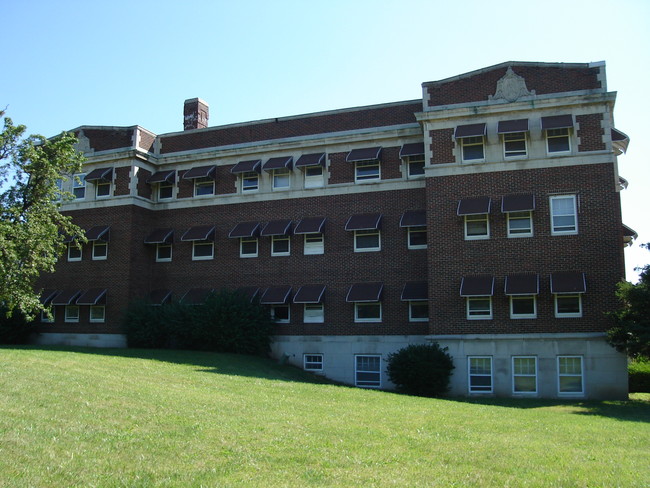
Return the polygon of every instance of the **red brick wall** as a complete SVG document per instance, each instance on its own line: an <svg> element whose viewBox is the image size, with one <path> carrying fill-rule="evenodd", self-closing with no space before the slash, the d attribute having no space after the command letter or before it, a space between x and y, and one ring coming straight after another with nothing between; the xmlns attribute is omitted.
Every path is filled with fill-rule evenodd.
<svg viewBox="0 0 650 488"><path fill-rule="evenodd" d="M216 171L216 194L227 194L236 193L237 189L237 176L231 172L232 165L228 165L224 166L217 166Z"/></svg>
<svg viewBox="0 0 650 488"><path fill-rule="evenodd" d="M454 129L450 128L451 129L442 129L429 131L432 142L430 146L432 153L431 164L438 164L455 163L454 149L455 145L453 138Z"/></svg>
<svg viewBox="0 0 650 488"><path fill-rule="evenodd" d="M114 192L114 196L126 195L130 195L129 185L130 181L130 177L131 167L120 167L115 169Z"/></svg>
<svg viewBox="0 0 650 488"><path fill-rule="evenodd" d="M153 152L154 148L153 147L155 139L155 135L153 135L147 132L140 130L139 133L140 134L139 147L144 150L148 152Z"/></svg>
<svg viewBox="0 0 650 488"><path fill-rule="evenodd" d="M607 149L603 140L604 130L601 125L601 121L603 120L603 113L593 113L595 114L577 115L576 119L578 126L577 134L580 139L580 143L578 147L578 152L594 151Z"/></svg>
<svg viewBox="0 0 650 488"><path fill-rule="evenodd" d="M354 163L346 162L347 152L343 152L339 153L329 153L327 156L330 162L329 167L329 184L352 183L355 181L355 168Z"/></svg>
<svg viewBox="0 0 650 488"><path fill-rule="evenodd" d="M123 148L133 147L134 128L130 127L128 128L112 129L108 128L96 129L83 129L84 134L90 141L90 146L96 151L100 151Z"/></svg>
<svg viewBox="0 0 650 488"><path fill-rule="evenodd" d="M381 179L398 179L402 178L401 167L401 159L399 158L399 154L401 147L383 147L381 154Z"/></svg>
<svg viewBox="0 0 650 488"><path fill-rule="evenodd" d="M140 167L137 174L138 181L137 182L137 195L144 198L152 198L152 186L146 183L147 179L152 175L152 173Z"/></svg>
<svg viewBox="0 0 650 488"><path fill-rule="evenodd" d="M178 191L177 198L189 198L193 197L194 188L193 184L193 180L187 180L182 178L186 171L180 170L182 171L178 171L178 179L177 183L178 187Z"/></svg>

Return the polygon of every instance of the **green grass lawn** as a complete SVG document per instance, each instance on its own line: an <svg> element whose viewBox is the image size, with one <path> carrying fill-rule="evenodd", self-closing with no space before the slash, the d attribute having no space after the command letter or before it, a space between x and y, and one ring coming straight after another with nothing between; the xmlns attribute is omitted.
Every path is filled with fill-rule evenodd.
<svg viewBox="0 0 650 488"><path fill-rule="evenodd" d="M299 370L257 358L197 352L75 349L0 348L0 487L146 486L211 487L246 486L276 487L329 486L446 486L552 486L565 487L650 486L650 395L639 394L629 402L574 402L531 400L497 400L427 399L326 384Z"/></svg>

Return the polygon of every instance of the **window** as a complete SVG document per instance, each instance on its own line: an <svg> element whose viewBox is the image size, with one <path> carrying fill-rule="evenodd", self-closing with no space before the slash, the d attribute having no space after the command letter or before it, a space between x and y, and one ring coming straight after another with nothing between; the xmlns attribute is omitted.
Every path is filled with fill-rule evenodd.
<svg viewBox="0 0 650 488"><path fill-rule="evenodd" d="M282 304L278 305L271 305L271 317L275 322L280 323L290 323L290 309L289 305Z"/></svg>
<svg viewBox="0 0 650 488"><path fill-rule="evenodd" d="M74 242L69 242L68 245L68 261L81 261L82 257L82 249L80 245L78 243Z"/></svg>
<svg viewBox="0 0 650 488"><path fill-rule="evenodd" d="M466 297L467 313L467 319L472 320L485 320L493 318L492 307L492 296L472 296Z"/></svg>
<svg viewBox="0 0 650 488"><path fill-rule="evenodd" d="M507 133L503 134L504 152L505 158L522 158L527 156L527 151L526 132L516 132L514 133Z"/></svg>
<svg viewBox="0 0 650 488"><path fill-rule="evenodd" d="M305 303L304 308L303 323L324 323L324 305L321 303Z"/></svg>
<svg viewBox="0 0 650 488"><path fill-rule="evenodd" d="M250 258L258 256L258 239L254 237L247 237L243 238L240 238L240 257L245 258Z"/></svg>
<svg viewBox="0 0 650 488"><path fill-rule="evenodd" d="M359 161L355 163L355 182L363 182L380 179L380 165L379 160L371 160L367 161Z"/></svg>
<svg viewBox="0 0 650 488"><path fill-rule="evenodd" d="M537 357L512 357L513 393L518 394L535 394L537 391Z"/></svg>
<svg viewBox="0 0 650 488"><path fill-rule="evenodd" d="M96 198L102 198L110 196L111 186L111 182L102 180L95 180Z"/></svg>
<svg viewBox="0 0 650 488"><path fill-rule="evenodd" d="M372 229L368 230L358 230L354 231L354 252L366 252L379 251L381 248L380 235L380 231L376 229Z"/></svg>
<svg viewBox="0 0 650 488"><path fill-rule="evenodd" d="M156 246L156 262L168 262L172 261L172 245L165 243L158 243Z"/></svg>
<svg viewBox="0 0 650 488"><path fill-rule="evenodd" d="M324 253L324 235L321 233L309 233L304 235L304 255L315 255Z"/></svg>
<svg viewBox="0 0 650 488"><path fill-rule="evenodd" d="M73 305L69 305L65 306L65 322L72 323L80 322L79 321L79 306Z"/></svg>
<svg viewBox="0 0 650 488"><path fill-rule="evenodd" d="M475 161L484 159L484 136L475 136L471 137L465 137L461 138L462 158L463 161Z"/></svg>
<svg viewBox="0 0 650 488"><path fill-rule="evenodd" d="M289 169L283 168L273 170L273 187L272 185L273 190L285 190L290 188L290 183L291 173Z"/></svg>
<svg viewBox="0 0 650 488"><path fill-rule="evenodd" d="M382 322L382 306L381 302L355 302L355 322Z"/></svg>
<svg viewBox="0 0 650 488"><path fill-rule="evenodd" d="M105 320L105 305L95 305L90 307L89 318L90 322L99 323L103 323Z"/></svg>
<svg viewBox="0 0 650 488"><path fill-rule="evenodd" d="M583 393L583 375L582 356L558 356L558 391L560 395L579 395Z"/></svg>
<svg viewBox="0 0 650 488"><path fill-rule="evenodd" d="M320 164L316 166L308 166L304 168L304 188L313 188L320 187L324 186L323 168Z"/></svg>
<svg viewBox="0 0 650 488"><path fill-rule="evenodd" d="M359 387L381 387L381 357L377 355L357 355L355 358L355 385Z"/></svg>
<svg viewBox="0 0 650 488"><path fill-rule="evenodd" d="M510 319L531 318L537 318L536 299L536 295L514 295L510 297Z"/></svg>
<svg viewBox="0 0 650 488"><path fill-rule="evenodd" d="M582 311L581 294L555 294L555 318L582 317Z"/></svg>
<svg viewBox="0 0 650 488"><path fill-rule="evenodd" d="M415 227L408 227L408 249L425 249L427 246L427 231L426 226L417 226Z"/></svg>
<svg viewBox="0 0 650 488"><path fill-rule="evenodd" d="M408 178L416 178L424 176L425 172L425 164L424 155L420 155L416 156L411 156L407 157L408 173Z"/></svg>
<svg viewBox="0 0 650 488"><path fill-rule="evenodd" d="M48 306L50 307L45 307L47 308L49 312L49 317L45 310L41 311L40 317L40 321L43 323L54 323L55 321L55 307L53 306Z"/></svg>
<svg viewBox="0 0 650 488"><path fill-rule="evenodd" d="M92 256L92 260L106 260L107 258L108 246L108 242L102 241L93 241Z"/></svg>
<svg viewBox="0 0 650 488"><path fill-rule="evenodd" d="M214 253L214 242L210 241L193 241L193 249L192 260L208 260L213 259Z"/></svg>
<svg viewBox="0 0 650 488"><path fill-rule="evenodd" d="M323 371L323 354L306 354L303 356L304 362L304 370L309 371Z"/></svg>
<svg viewBox="0 0 650 488"><path fill-rule="evenodd" d="M429 312L428 301L409 301L409 322L427 322L429 317Z"/></svg>
<svg viewBox="0 0 650 488"><path fill-rule="evenodd" d="M73 175L72 192L76 199L85 199L86 187L85 178L86 174L82 173L83 174L79 174Z"/></svg>
<svg viewBox="0 0 650 488"><path fill-rule="evenodd" d="M207 177L200 178L194 178L194 196L210 195L214 195L214 179Z"/></svg>
<svg viewBox="0 0 650 488"><path fill-rule="evenodd" d="M507 227L508 237L529 237L533 235L532 220L532 211L523 211L519 212L507 212Z"/></svg>
<svg viewBox="0 0 650 488"><path fill-rule="evenodd" d="M165 181L158 184L158 200L162 200L171 199L173 196L173 183Z"/></svg>
<svg viewBox="0 0 650 488"><path fill-rule="evenodd" d="M546 132L547 147L548 153L561 153L570 152L571 149L570 144L570 137L569 128L558 128L556 129L547 129Z"/></svg>
<svg viewBox="0 0 650 488"><path fill-rule="evenodd" d="M253 192L259 190L259 174L256 172L242 172L241 189L242 193L247 192Z"/></svg>
<svg viewBox="0 0 650 488"><path fill-rule="evenodd" d="M290 255L290 237L287 235L272 235L271 238L271 256L286 256Z"/></svg>
<svg viewBox="0 0 650 488"><path fill-rule="evenodd" d="M465 232L465 240L474 240L487 239L490 237L489 228L489 223L488 214L477 214L475 215L465 215L465 220L464 224Z"/></svg>
<svg viewBox="0 0 650 488"><path fill-rule="evenodd" d="M560 196L550 196L551 223L552 227L551 231L552 235L558 235L577 234L578 230L577 223L577 200L576 195L564 195Z"/></svg>
<svg viewBox="0 0 650 488"><path fill-rule="evenodd" d="M468 357L469 381L469 393L492 393L492 357Z"/></svg>

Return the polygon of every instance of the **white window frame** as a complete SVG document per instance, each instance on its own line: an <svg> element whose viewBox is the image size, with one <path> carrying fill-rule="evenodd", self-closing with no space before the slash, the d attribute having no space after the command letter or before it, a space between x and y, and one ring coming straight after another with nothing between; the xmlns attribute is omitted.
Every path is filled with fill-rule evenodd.
<svg viewBox="0 0 650 488"><path fill-rule="evenodd" d="M105 323L105 305L93 305L89 307L89 322L94 323ZM97 316L93 316L94 311L96 313L101 312L101 314Z"/></svg>
<svg viewBox="0 0 650 488"><path fill-rule="evenodd" d="M381 179L381 166L379 160L367 160L365 161L359 161L355 162L355 183L363 183L376 181ZM360 169L368 169L376 166L376 170L366 175L359 176Z"/></svg>
<svg viewBox="0 0 650 488"><path fill-rule="evenodd" d="M81 200L85 199L87 189L85 179L86 173L80 173L78 174L74 174L72 180L72 192L76 200ZM83 194L81 196L77 196L76 190ZM78 177L79 181L76 181Z"/></svg>
<svg viewBox="0 0 650 488"><path fill-rule="evenodd" d="M289 235L272 235L271 238L271 256L289 256L291 251L291 244ZM287 250L277 251L276 248L276 244L286 243Z"/></svg>
<svg viewBox="0 0 650 488"><path fill-rule="evenodd" d="M240 258L254 258L258 257L259 248L258 241L258 237L240 237ZM244 252L244 243L250 243L254 242L255 246L255 252Z"/></svg>
<svg viewBox="0 0 650 488"><path fill-rule="evenodd" d="M291 307L287 304L274 304L276 305L271 305L270 310L272 320L276 322L274 323L285 324L290 323L291 315ZM286 311L287 318L277 319L276 314L279 309L287 310Z"/></svg>
<svg viewBox="0 0 650 488"><path fill-rule="evenodd" d="M291 171L287 168L281 168L279 169L274 169L272 173L272 191L278 191L289 190L291 186ZM286 182L286 184L283 183Z"/></svg>
<svg viewBox="0 0 650 488"><path fill-rule="evenodd" d="M507 133L503 134L503 141L504 159L524 159L528 157L528 151L527 132L516 132L512 133ZM523 149L518 149L508 148L515 143L521 143L523 140Z"/></svg>
<svg viewBox="0 0 650 488"><path fill-rule="evenodd" d="M79 313L79 305L65 305L65 314L64 319L66 323L78 323L80 314Z"/></svg>
<svg viewBox="0 0 650 488"><path fill-rule="evenodd" d="M553 195L549 197L549 204L551 224L551 235L573 235L578 234L578 206L577 195L573 194L566 194L564 195ZM554 201L558 201L560 200L572 200L573 206L572 212L559 214L554 211ZM574 223L573 226L561 225L556 225L555 220L557 218L568 217L573 216Z"/></svg>
<svg viewBox="0 0 650 488"><path fill-rule="evenodd" d="M508 238L512 238L533 237L533 226L532 211L522 211L518 212L507 212L507 232ZM526 228L514 228L512 223L517 222L522 222L527 220L529 224Z"/></svg>
<svg viewBox="0 0 650 488"><path fill-rule="evenodd" d="M256 172L242 172L241 175L241 193L250 193L259 191L260 183L260 174ZM252 185L253 180L256 182Z"/></svg>
<svg viewBox="0 0 650 488"><path fill-rule="evenodd" d="M171 262L172 260L172 244L166 243L157 243L156 246L156 262ZM169 250L169 256L165 256L161 257L161 250L165 249L163 250Z"/></svg>
<svg viewBox="0 0 650 488"><path fill-rule="evenodd" d="M407 170L407 179L419 179L425 176L425 155L420 155L416 156L406 156ZM417 168L417 172L412 172L412 168ZM421 167L421 172L419 171Z"/></svg>
<svg viewBox="0 0 650 488"><path fill-rule="evenodd" d="M108 242L104 241L93 241L92 248L92 260L107 260L108 252ZM98 254L96 251L101 248L104 248L105 250L104 254Z"/></svg>
<svg viewBox="0 0 650 488"><path fill-rule="evenodd" d="M318 372L323 372L324 355L321 353L305 353L303 356L303 368L305 371Z"/></svg>
<svg viewBox="0 0 650 488"><path fill-rule="evenodd" d="M427 248L427 226L408 226L407 244L407 248L411 250L423 249ZM425 244L412 244L412 237L421 236L423 233L425 237Z"/></svg>
<svg viewBox="0 0 650 488"><path fill-rule="evenodd" d="M161 182L157 185L157 197L159 201L169 200L173 198L174 188L174 184L170 182L165 181ZM162 194L163 190L166 190L169 189L169 196L163 196Z"/></svg>
<svg viewBox="0 0 650 488"><path fill-rule="evenodd" d="M533 319L537 318L537 299L536 295L510 295L510 319ZM517 314L514 310L514 306L515 302L525 300L529 301L532 300L533 306L533 313Z"/></svg>
<svg viewBox="0 0 650 488"><path fill-rule="evenodd" d="M489 320L493 319L493 303L492 296L467 296L466 299L466 318L469 320ZM480 301L481 302L487 301L489 306L486 308L476 309L472 310L471 303L475 303Z"/></svg>
<svg viewBox="0 0 650 488"><path fill-rule="evenodd" d="M355 309L355 323L381 323L382 321L383 309L381 300L376 302L355 302L354 311ZM360 317L359 311L365 308L369 308L371 307L378 307L378 315L370 317Z"/></svg>
<svg viewBox="0 0 650 488"><path fill-rule="evenodd" d="M214 241L192 241L193 246L192 247L192 261L210 260L214 259ZM196 251L197 247L200 248L206 248L210 247L211 251L210 255L204 255L206 256L201 255L197 256Z"/></svg>
<svg viewBox="0 0 650 488"><path fill-rule="evenodd" d="M429 318L429 309L427 300L413 300L409 302L409 322L428 322ZM414 316L414 308L419 306L426 306L427 310L427 317L420 317Z"/></svg>
<svg viewBox="0 0 650 488"><path fill-rule="evenodd" d="M571 153L571 128L558 128L556 129L546 129L545 132L547 154L552 155L563 154L567 154ZM566 139L568 149L560 150L551 150L550 145L551 140L555 139Z"/></svg>
<svg viewBox="0 0 650 488"><path fill-rule="evenodd" d="M537 356L512 356L512 393L515 395L536 395L538 391L538 374ZM525 390L517 389L517 378L534 378L534 390ZM531 374L530 370L522 371L518 371L518 367L517 362L520 360L526 360L528 365L532 359L533 363L533 371Z"/></svg>
<svg viewBox="0 0 650 488"><path fill-rule="evenodd" d="M464 215L464 234L465 240L485 240L490 238L490 225L489 214L485 213L486 214ZM476 222L485 222L486 226L485 233L479 234L470 234L469 231L470 224Z"/></svg>
<svg viewBox="0 0 650 488"><path fill-rule="evenodd" d="M461 153L463 162L480 162L485 161L485 136L476 136L466 137L460 138L461 144ZM480 146L481 148L482 157L475 157L467 158L465 148L474 148Z"/></svg>
<svg viewBox="0 0 650 488"><path fill-rule="evenodd" d="M554 309L556 318L579 318L583 316L582 294L554 294ZM560 312L559 307L558 300L561 299L570 299L568 298L577 300L578 308L578 312Z"/></svg>
<svg viewBox="0 0 650 488"><path fill-rule="evenodd" d="M324 169L322 165L304 166L304 188L318 188L324 186ZM316 174L316 170L318 170L318 174ZM312 172L315 174L308 174Z"/></svg>
<svg viewBox="0 0 650 488"><path fill-rule="evenodd" d="M557 357L558 388L558 396L583 396L585 389L584 366L583 356L578 355L562 355ZM563 389L562 378L580 378L580 390L569 390L564 387ZM563 365L563 359L579 359L580 373L570 372L563 368L567 365Z"/></svg>
<svg viewBox="0 0 650 488"><path fill-rule="evenodd" d="M198 197L211 196L215 195L215 179L208 177L201 178L193 178L194 184L193 182L194 188L194 197ZM204 193L198 193L204 188L210 188L210 190Z"/></svg>
<svg viewBox="0 0 650 488"><path fill-rule="evenodd" d="M112 190L112 184L109 180L108 182L100 180L95 180L95 195L97 199L108 198L111 196Z"/></svg>
<svg viewBox="0 0 650 488"><path fill-rule="evenodd" d="M381 233L379 229L369 229L365 230L354 230L354 252L374 252L381 251ZM372 247L360 247L358 244L358 237L374 236L372 235L377 235L377 245Z"/></svg>
<svg viewBox="0 0 650 488"><path fill-rule="evenodd" d="M381 388L382 380L381 369L382 371L382 359L380 355L364 354L355 355L355 386L367 388ZM367 365L363 364L363 358L372 358L373 362L378 359L378 367L370 369L367 367L375 365ZM369 373L375 375L376 373L376 380L366 379L361 381L359 378L359 373Z"/></svg>
<svg viewBox="0 0 650 488"><path fill-rule="evenodd" d="M324 323L324 303L305 303L303 311L303 323Z"/></svg>
<svg viewBox="0 0 650 488"><path fill-rule="evenodd" d="M490 356L468 356L468 390L470 394L489 394L493 393L494 385L492 357ZM489 373L479 372L472 372L472 360L484 360L488 360L489 369ZM479 378L490 377L490 382L489 386L481 385L473 385L472 380L474 377ZM484 366L486 363L482 361Z"/></svg>
<svg viewBox="0 0 650 488"><path fill-rule="evenodd" d="M75 242L69 242L68 244L67 261L72 262L74 262L81 261L83 256L83 250L82 246ZM71 256L71 252L73 252L74 251L78 251L78 256Z"/></svg>
<svg viewBox="0 0 650 488"><path fill-rule="evenodd" d="M324 233L305 233L304 236L304 255L319 255L324 254Z"/></svg>

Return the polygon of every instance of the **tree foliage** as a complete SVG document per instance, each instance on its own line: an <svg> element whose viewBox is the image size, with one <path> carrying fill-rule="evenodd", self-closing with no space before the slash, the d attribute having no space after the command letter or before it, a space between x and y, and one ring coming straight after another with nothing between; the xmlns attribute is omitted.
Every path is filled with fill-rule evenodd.
<svg viewBox="0 0 650 488"><path fill-rule="evenodd" d="M451 374L454 367L452 357L446 352L448 348L442 348L436 343L430 344L413 344L388 355L388 364L387 371L389 379L396 385L398 391L409 394L428 397L435 397L444 394L448 389Z"/></svg>
<svg viewBox="0 0 650 488"><path fill-rule="evenodd" d="M80 171L83 156L73 148L76 141L75 135L64 133L51 140L38 135L25 136L25 126L13 124L11 118L5 117L3 129L0 133L0 277L0 302L10 314L17 310L27 317L33 317L42 307L39 298L40 291L33 288L41 273L53 271L58 258L65 249L65 236L77 237L81 242L85 239L80 229L72 223L71 218L60 214L59 209L61 201L72 198L70 194L61 190L57 182ZM4 116L4 112L0 111L0 117Z"/></svg>
<svg viewBox="0 0 650 488"><path fill-rule="evenodd" d="M617 290L617 295L622 302L622 308L610 314L615 324L608 332L608 342L619 351L627 353L631 358L650 358L650 263L641 268L637 268L641 271L639 281L636 285L626 281L619 282ZM646 244L641 246L650 249L650 244Z"/></svg>

